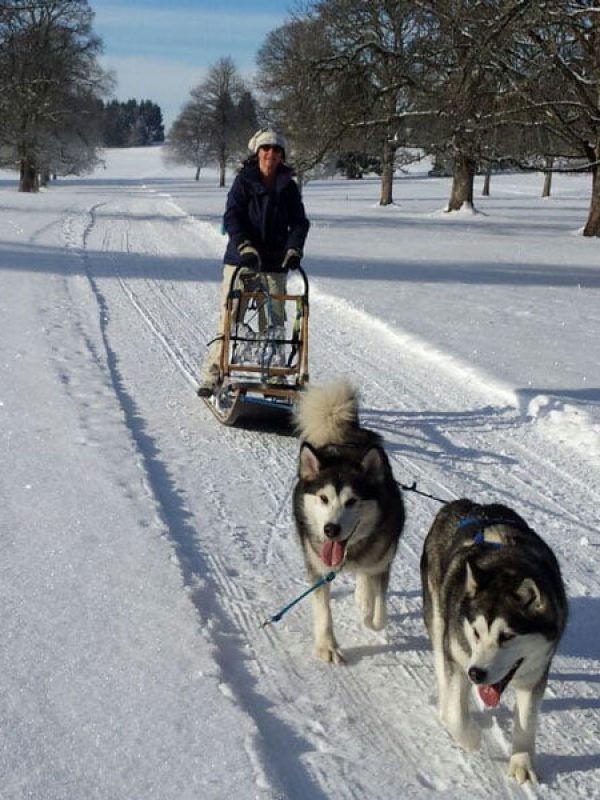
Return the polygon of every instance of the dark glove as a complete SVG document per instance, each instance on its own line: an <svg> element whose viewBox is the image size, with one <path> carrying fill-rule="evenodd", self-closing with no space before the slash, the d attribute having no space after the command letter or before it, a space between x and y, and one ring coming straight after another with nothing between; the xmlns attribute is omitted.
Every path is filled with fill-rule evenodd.
<svg viewBox="0 0 600 800"><path fill-rule="evenodd" d="M261 267L261 259L257 250L249 242L245 242L239 247L240 261L240 265L241 267L255 271L259 271Z"/></svg>
<svg viewBox="0 0 600 800"><path fill-rule="evenodd" d="M301 259L301 253L297 250L293 248L287 249L287 251L283 261L282 266L284 270L295 270L300 267Z"/></svg>

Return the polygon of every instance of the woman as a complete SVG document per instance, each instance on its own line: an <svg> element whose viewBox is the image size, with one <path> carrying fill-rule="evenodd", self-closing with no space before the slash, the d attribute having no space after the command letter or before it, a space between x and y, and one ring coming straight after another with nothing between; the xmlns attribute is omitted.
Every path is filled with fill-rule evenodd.
<svg viewBox="0 0 600 800"><path fill-rule="evenodd" d="M306 216L298 187L293 178L293 171L285 162L287 143L282 134L270 128L260 129L250 140L248 146L252 154L244 163L229 192L224 217L224 228L229 237L224 259L222 294L222 311L218 337L212 344L203 364L201 385L197 394L207 398L218 388L220 379L219 368L222 335L224 331L224 310L234 270L242 266L241 274L264 272L269 294L284 294L286 287L286 272L299 267L303 253L303 248L310 224ZM272 307L272 324L284 325L284 304L273 302Z"/></svg>

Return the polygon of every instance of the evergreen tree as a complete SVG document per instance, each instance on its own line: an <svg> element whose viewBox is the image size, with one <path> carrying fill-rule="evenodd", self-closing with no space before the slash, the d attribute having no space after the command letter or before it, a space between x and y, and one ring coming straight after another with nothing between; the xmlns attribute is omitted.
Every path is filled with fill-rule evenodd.
<svg viewBox="0 0 600 800"><path fill-rule="evenodd" d="M164 142L164 131L161 108L150 100L143 100L139 102L134 98L124 102L113 100L106 104L104 108L103 133L103 142L106 147L121 147L144 146Z"/></svg>

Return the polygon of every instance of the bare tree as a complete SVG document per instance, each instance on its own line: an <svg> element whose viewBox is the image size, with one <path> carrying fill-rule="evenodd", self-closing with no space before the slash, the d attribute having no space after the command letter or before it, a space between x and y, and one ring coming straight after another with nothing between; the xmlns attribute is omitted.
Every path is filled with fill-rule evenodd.
<svg viewBox="0 0 600 800"><path fill-rule="evenodd" d="M362 78L362 91L354 92L353 101L349 106L348 127L352 130L368 131L371 144L375 144L381 164L381 182L380 205L389 205L393 199L393 181L396 151L405 143L406 135L403 124L412 105L411 91L414 79L413 62L410 56L413 41L417 34L411 3L406 0L372 0L368 4L357 0L324 0L318 5L321 20L334 55L320 65L320 69L334 74L341 69L353 68Z"/></svg>
<svg viewBox="0 0 600 800"><path fill-rule="evenodd" d="M222 58L210 71L209 76L203 87L204 94L211 125L211 131L212 147L217 159L220 171L219 186L224 187L226 166L235 148L235 124L236 120L235 107L235 98L240 96L243 90L243 85L232 60L228 58Z"/></svg>
<svg viewBox="0 0 600 800"><path fill-rule="evenodd" d="M253 132L252 125L254 121L241 119L237 108L248 90L231 58L222 58L211 68L207 80L196 89L196 98L205 108L210 135L210 150L219 165L219 186L225 186L225 173L228 163L238 156L242 148L242 140L246 141Z"/></svg>
<svg viewBox="0 0 600 800"><path fill-rule="evenodd" d="M259 54L260 83L268 93L268 102L287 129L293 132L301 162L309 168L331 153L355 153L361 157L375 156L381 165L382 177L380 202L384 205L391 203L396 150L404 143L403 114L409 105L410 67L408 52L410 39L414 34L409 2L399 0L322 0L306 13L269 35Z"/></svg>
<svg viewBox="0 0 600 800"><path fill-rule="evenodd" d="M209 125L209 115L201 97L197 99L192 89L192 99L187 102L170 129L167 144L164 153L164 159L167 164L175 164L191 166L195 169L195 180L198 181L202 167L206 166L211 161L211 135Z"/></svg>
<svg viewBox="0 0 600 800"><path fill-rule="evenodd" d="M257 84L261 90L261 105L268 121L281 127L293 142L295 166L301 177L321 161L343 134L345 109L341 99L343 92L338 83L325 80L315 68L316 63L328 57L331 52L319 20L308 15L293 20L270 33L258 53L257 62L259 69ZM345 77L349 83L352 77L346 72Z"/></svg>
<svg viewBox="0 0 600 800"><path fill-rule="evenodd" d="M4 163L18 164L20 171L19 191L31 191L37 189L40 171L71 170L93 160L100 131L92 118L98 114L97 100L110 86L110 78L100 69L97 59L102 43L92 32L93 13L86 0L32 0L28 2L4 0L0 10L0 140Z"/></svg>
<svg viewBox="0 0 600 800"><path fill-rule="evenodd" d="M512 49L511 58L504 65L513 90L527 110L527 122L543 132L544 151L543 166L549 175L548 159L570 160L568 168L572 170L574 158L580 161L580 169L591 171L592 183L590 207L584 231L584 236L600 236L600 6L593 0L566 0L560 3L542 1L535 5L535 13L531 12L528 27Z"/></svg>
<svg viewBox="0 0 600 800"><path fill-rule="evenodd" d="M507 82L502 67L503 56L523 28L532 3L524 0L415 0L419 22L418 52L415 57L421 66L417 91L419 109L435 111L435 119L428 120L426 135L421 131L421 142L425 147L428 138L430 150L453 162L453 181L447 211L456 211L466 205L473 207L473 183L478 163L482 160L496 160L500 149L497 132L509 107L505 95Z"/></svg>
<svg viewBox="0 0 600 800"><path fill-rule="evenodd" d="M447 211L473 206L473 186L476 169L487 170L486 192L492 167L517 166L545 171L545 192L549 192L551 175L559 168L572 170L576 159L592 176L592 192L585 236L600 236L600 5L594 0L412 0L316 0L285 25L269 35L259 54L260 82L267 92L267 107L291 132L306 167L330 155L347 152L368 155L378 151L383 169L380 203L389 203L397 146L415 146L433 155L437 164L451 164L453 179Z"/></svg>
<svg viewBox="0 0 600 800"><path fill-rule="evenodd" d="M191 90L190 97L169 132L166 159L172 163L188 164L196 168L196 180L199 179L200 169L214 159L219 167L219 186L225 186L226 168L245 151L248 140L257 127L256 101L239 74L233 61L229 58L221 58L210 70L206 80Z"/></svg>

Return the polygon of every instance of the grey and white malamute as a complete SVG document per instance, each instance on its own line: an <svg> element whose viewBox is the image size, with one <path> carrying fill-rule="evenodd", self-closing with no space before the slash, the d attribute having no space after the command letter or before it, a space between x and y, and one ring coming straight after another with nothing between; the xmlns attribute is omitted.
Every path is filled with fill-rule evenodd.
<svg viewBox="0 0 600 800"><path fill-rule="evenodd" d="M309 580L313 583L326 573L344 568L356 573L355 599L365 625L378 631L386 624L386 599L390 570L404 523L403 501L379 435L359 426L357 391L345 381L311 388L302 396L296 416L296 425L302 440L299 458L299 472L294 494L294 513L297 531L302 544ZM330 589L328 583L313 593L314 633L317 656L328 662L341 663L343 659L334 634L330 603Z"/></svg>
<svg viewBox="0 0 600 800"><path fill-rule="evenodd" d="M552 551L518 514L503 505L480 505L464 499L446 504L438 514L425 540L421 563L425 622L432 641L438 687L438 700L440 717L458 743L469 750L478 748L481 733L469 710L470 688L475 686L483 703L491 708L499 704L502 693L509 683L515 690L514 730L508 773L520 783L537 780L533 765L537 714L545 690L549 667L567 621L567 602L559 566Z"/></svg>

